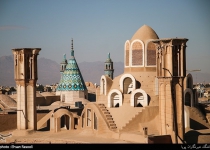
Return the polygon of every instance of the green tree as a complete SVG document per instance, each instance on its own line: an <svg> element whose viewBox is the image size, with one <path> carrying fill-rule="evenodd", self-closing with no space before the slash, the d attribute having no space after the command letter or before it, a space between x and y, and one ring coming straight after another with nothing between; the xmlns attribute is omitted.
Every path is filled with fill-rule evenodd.
<svg viewBox="0 0 210 150"><path fill-rule="evenodd" d="M36 90L42 92L44 91L44 87L41 83L39 86L38 85Z"/></svg>

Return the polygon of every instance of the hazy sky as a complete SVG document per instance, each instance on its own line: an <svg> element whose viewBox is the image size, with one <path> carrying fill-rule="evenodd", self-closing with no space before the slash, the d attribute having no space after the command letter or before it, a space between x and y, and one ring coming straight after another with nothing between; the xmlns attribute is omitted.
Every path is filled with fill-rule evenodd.
<svg viewBox="0 0 210 150"><path fill-rule="evenodd" d="M43 57L54 60L59 63L62 61L64 52L69 59L71 46L71 38L74 38L74 49L77 62L105 61L107 57L107 53L111 52L111 57L114 62L123 62L124 58L124 45L125 41L131 39L133 35L139 28L145 24L153 28L160 38L173 38L177 37L190 39L187 43L187 70L197 69L201 69L201 72L210 74L210 1L208 0L121 0L0 0L0 56L12 55L11 48L34 47L41 48L39 58Z"/></svg>

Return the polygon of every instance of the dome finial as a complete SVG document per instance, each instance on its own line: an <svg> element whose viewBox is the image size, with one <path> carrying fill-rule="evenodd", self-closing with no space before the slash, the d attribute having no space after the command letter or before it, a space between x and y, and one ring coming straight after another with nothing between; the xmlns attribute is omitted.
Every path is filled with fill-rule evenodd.
<svg viewBox="0 0 210 150"><path fill-rule="evenodd" d="M71 56L74 56L73 43L73 39L72 37L71 44Z"/></svg>
<svg viewBox="0 0 210 150"><path fill-rule="evenodd" d="M72 37L71 44L71 50L73 50L73 39Z"/></svg>
<svg viewBox="0 0 210 150"><path fill-rule="evenodd" d="M108 54L108 59L110 59L110 51Z"/></svg>

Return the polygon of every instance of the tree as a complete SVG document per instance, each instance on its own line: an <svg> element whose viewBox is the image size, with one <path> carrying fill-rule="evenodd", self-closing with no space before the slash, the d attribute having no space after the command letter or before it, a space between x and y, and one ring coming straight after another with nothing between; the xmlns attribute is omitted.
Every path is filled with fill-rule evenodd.
<svg viewBox="0 0 210 150"><path fill-rule="evenodd" d="M36 90L42 92L44 91L44 87L41 83L39 86L37 86Z"/></svg>

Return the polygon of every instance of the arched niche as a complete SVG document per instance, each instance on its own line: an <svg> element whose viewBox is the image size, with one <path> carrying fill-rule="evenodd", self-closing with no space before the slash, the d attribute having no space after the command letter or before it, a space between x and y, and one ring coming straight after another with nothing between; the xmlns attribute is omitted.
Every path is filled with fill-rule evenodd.
<svg viewBox="0 0 210 150"><path fill-rule="evenodd" d="M114 107L118 107L122 106L123 101L122 100L122 93L118 90L114 89L110 91L108 95L108 105L107 105L109 108Z"/></svg>
<svg viewBox="0 0 210 150"><path fill-rule="evenodd" d="M133 91L131 95L130 105L134 107L143 107L148 106L148 99L147 95L145 91L141 89L137 89Z"/></svg>
<svg viewBox="0 0 210 150"><path fill-rule="evenodd" d="M55 132L57 132L61 130L61 128L64 128L68 130L76 128L75 127L75 123L73 115L70 111L69 113L69 110L65 109L58 109L55 113L54 111L53 117L51 119L53 119L53 121L51 120L50 127L51 125L54 130L55 128ZM54 123L54 128L53 126Z"/></svg>
<svg viewBox="0 0 210 150"><path fill-rule="evenodd" d="M152 67L156 66L156 49L155 45L152 41L148 41L145 47L146 47L145 50L146 55L145 58L146 62L145 60L146 63L146 66L149 67L151 66Z"/></svg>
<svg viewBox="0 0 210 150"><path fill-rule="evenodd" d="M60 117L61 121L60 120L61 126L60 124L61 128L64 128L68 130L71 129L71 117L69 117L69 116L64 114L64 115Z"/></svg>
<svg viewBox="0 0 210 150"><path fill-rule="evenodd" d="M186 88L188 89L185 89L184 94L184 105L188 106L193 107L194 105L193 93L191 89L190 88Z"/></svg>
<svg viewBox="0 0 210 150"><path fill-rule="evenodd" d="M121 76L120 81L120 89L124 94L128 94L134 90L136 89L136 79L130 74L125 74Z"/></svg>
<svg viewBox="0 0 210 150"><path fill-rule="evenodd" d="M191 74L187 74L186 79L186 88L194 89L193 88L193 78Z"/></svg>
<svg viewBox="0 0 210 150"><path fill-rule="evenodd" d="M106 94L107 90L106 92L107 88L107 80L105 76L103 76L105 75L101 76L100 83L100 95L106 95Z"/></svg>
<svg viewBox="0 0 210 150"><path fill-rule="evenodd" d="M125 67L131 66L130 65L129 61L130 63L130 42L128 39L125 43L124 47L125 53L124 54L125 58L124 56Z"/></svg>
<svg viewBox="0 0 210 150"><path fill-rule="evenodd" d="M143 67L144 65L144 43L140 40L134 40L131 44L131 48L130 55L129 60L130 58L130 63L132 67Z"/></svg>

